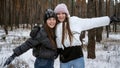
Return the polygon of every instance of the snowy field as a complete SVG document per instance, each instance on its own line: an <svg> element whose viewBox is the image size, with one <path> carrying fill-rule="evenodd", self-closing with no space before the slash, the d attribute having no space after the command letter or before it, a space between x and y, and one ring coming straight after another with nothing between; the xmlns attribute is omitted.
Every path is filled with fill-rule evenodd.
<svg viewBox="0 0 120 68"><path fill-rule="evenodd" d="M32 56L32 49L31 49L25 53L20 56L16 58L15 59L9 66L3 67L3 65L6 59L13 53L12 50L13 49L18 46L22 43L28 38L29 38L29 34L30 30L28 29L17 29L13 31L9 31L9 33L6 37L6 40L3 39L4 34L5 35L3 30L0 30L0 68L34 68L34 65L35 57ZM87 54L86 49L83 49L84 53L85 64L85 68L120 68L120 33L110 33L109 38L106 38L106 34L104 31L103 35L103 39L101 43L96 43L96 59L87 59ZM58 57L55 61L54 67L57 68L59 68L59 61Z"/></svg>

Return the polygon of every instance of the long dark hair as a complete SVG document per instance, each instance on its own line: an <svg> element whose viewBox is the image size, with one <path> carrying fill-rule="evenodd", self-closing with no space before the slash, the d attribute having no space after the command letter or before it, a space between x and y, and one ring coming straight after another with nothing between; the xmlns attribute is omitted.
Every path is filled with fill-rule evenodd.
<svg viewBox="0 0 120 68"><path fill-rule="evenodd" d="M50 40L54 48L57 48L56 41L55 42L56 35L55 37L55 32L56 24L54 28L50 28L47 24L46 22L43 26L48 36L48 37Z"/></svg>
<svg viewBox="0 0 120 68"><path fill-rule="evenodd" d="M68 34L70 42L70 46L73 38L73 35L70 28L69 19L67 16L67 14L65 12L66 17L62 25L62 43L64 46L64 40L67 36L67 34Z"/></svg>

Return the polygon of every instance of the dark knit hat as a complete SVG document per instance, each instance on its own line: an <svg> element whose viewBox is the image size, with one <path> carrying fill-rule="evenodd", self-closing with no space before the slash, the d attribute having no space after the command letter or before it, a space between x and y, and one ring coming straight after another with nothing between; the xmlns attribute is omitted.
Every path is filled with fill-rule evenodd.
<svg viewBox="0 0 120 68"><path fill-rule="evenodd" d="M47 9L45 12L44 19L44 23L45 23L47 19L52 17L57 19L57 17L55 13L52 9Z"/></svg>

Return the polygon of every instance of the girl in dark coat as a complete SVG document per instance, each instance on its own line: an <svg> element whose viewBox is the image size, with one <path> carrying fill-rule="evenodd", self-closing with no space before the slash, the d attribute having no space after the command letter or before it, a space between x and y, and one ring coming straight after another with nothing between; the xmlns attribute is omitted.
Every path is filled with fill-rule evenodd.
<svg viewBox="0 0 120 68"><path fill-rule="evenodd" d="M43 27L35 26L32 30L30 34L31 38L28 39L22 44L13 50L14 53L7 59L4 65L5 66L10 64L14 59L16 57L22 54L32 48L33 48L33 54L36 58L34 66L34 68L54 68L54 60L57 56L57 52L55 38L55 31L54 33L55 29L54 31L56 24L56 15L53 10L49 9L48 8L45 12L44 18L44 22Z"/></svg>

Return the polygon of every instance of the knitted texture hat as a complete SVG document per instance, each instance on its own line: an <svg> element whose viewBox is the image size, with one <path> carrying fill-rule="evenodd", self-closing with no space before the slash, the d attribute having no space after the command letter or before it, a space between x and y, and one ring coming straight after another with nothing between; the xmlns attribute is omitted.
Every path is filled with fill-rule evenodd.
<svg viewBox="0 0 120 68"><path fill-rule="evenodd" d="M47 9L45 12L44 18L44 22L46 22L48 18L51 18L52 17L57 19L57 17L55 13L52 9Z"/></svg>
<svg viewBox="0 0 120 68"><path fill-rule="evenodd" d="M56 13L63 12L67 14L69 18L70 16L70 15L66 5L64 3L60 3L62 4L59 4L55 7L54 12Z"/></svg>

